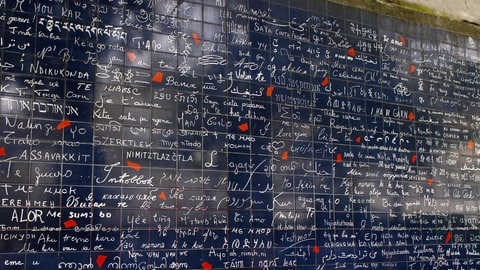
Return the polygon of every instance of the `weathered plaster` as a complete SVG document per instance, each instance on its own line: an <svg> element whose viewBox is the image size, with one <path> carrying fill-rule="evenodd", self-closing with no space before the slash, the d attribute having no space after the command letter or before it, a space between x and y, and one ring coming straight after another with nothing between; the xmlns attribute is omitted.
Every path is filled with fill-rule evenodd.
<svg viewBox="0 0 480 270"><path fill-rule="evenodd" d="M363 8L377 13L395 17L417 23L429 25L475 37L480 38L480 15L475 18L475 11L467 15L463 14L460 7L455 15L447 10L452 10L462 5L458 3L468 3L467 7L475 8L480 11L480 0L471 1L465 0L451 0L447 1L431 0L430 1L424 0L329 0L329 1L343 4L349 6ZM434 4L438 5L440 3L444 4L450 8L436 8ZM425 5L428 1L431 5Z"/></svg>

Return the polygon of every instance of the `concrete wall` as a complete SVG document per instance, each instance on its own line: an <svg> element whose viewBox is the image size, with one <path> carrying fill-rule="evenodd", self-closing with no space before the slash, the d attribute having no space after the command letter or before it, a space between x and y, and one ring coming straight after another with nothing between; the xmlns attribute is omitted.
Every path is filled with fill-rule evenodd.
<svg viewBox="0 0 480 270"><path fill-rule="evenodd" d="M464 34L473 37L480 38L480 0L328 0L330 1L340 3L348 6L357 7L369 10L373 12L403 19L409 21L425 25L429 25Z"/></svg>
<svg viewBox="0 0 480 270"><path fill-rule="evenodd" d="M464 21L476 24L480 24L480 0L416 0L404 0L407 2L427 7L437 12L438 15L451 17L453 19L457 20ZM399 1L399 4L402 4L402 1Z"/></svg>

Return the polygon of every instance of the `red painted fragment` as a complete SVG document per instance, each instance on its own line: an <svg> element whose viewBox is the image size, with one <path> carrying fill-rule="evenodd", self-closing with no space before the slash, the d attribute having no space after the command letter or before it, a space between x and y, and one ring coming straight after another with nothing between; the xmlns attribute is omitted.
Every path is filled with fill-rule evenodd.
<svg viewBox="0 0 480 270"><path fill-rule="evenodd" d="M238 129L243 132L246 132L249 128L249 126L247 122L243 123L239 125L238 124Z"/></svg>
<svg viewBox="0 0 480 270"><path fill-rule="evenodd" d="M450 232L451 231L447 232L445 239L445 244L447 244L451 241L452 237L452 233Z"/></svg>
<svg viewBox="0 0 480 270"><path fill-rule="evenodd" d="M269 86L267 87L266 96L271 97L273 95L274 87L275 86Z"/></svg>
<svg viewBox="0 0 480 270"><path fill-rule="evenodd" d="M413 74L416 70L416 66L412 64L411 64L409 68L410 75L411 74Z"/></svg>
<svg viewBox="0 0 480 270"><path fill-rule="evenodd" d="M427 184L428 186L432 186L434 181L433 178L428 178L427 180Z"/></svg>
<svg viewBox="0 0 480 270"><path fill-rule="evenodd" d="M356 56L356 53L354 48L352 47L350 47L347 51L348 56L352 57L352 58Z"/></svg>
<svg viewBox="0 0 480 270"><path fill-rule="evenodd" d="M96 261L97 266L100 268L102 268L107 258L107 256L105 255L98 255Z"/></svg>
<svg viewBox="0 0 480 270"><path fill-rule="evenodd" d="M162 72L158 71L159 72L156 72L154 76L153 76L151 80L154 82L159 83L161 83L163 80L164 74Z"/></svg>
<svg viewBox="0 0 480 270"><path fill-rule="evenodd" d="M324 77L321 83L321 85L325 87L326 86L330 83L330 81L328 77Z"/></svg>
<svg viewBox="0 0 480 270"><path fill-rule="evenodd" d="M71 125L71 122L67 119L63 120L56 126L57 131L58 130L61 130Z"/></svg>
<svg viewBox="0 0 480 270"><path fill-rule="evenodd" d="M70 219L64 222L64 227L68 229L77 226L77 222L73 219Z"/></svg>
<svg viewBox="0 0 480 270"><path fill-rule="evenodd" d="M199 34L195 32L194 33L193 31L192 36L194 40L194 42L197 46L198 45L201 43L201 39L199 38Z"/></svg>
<svg viewBox="0 0 480 270"><path fill-rule="evenodd" d="M475 142L473 140L469 140L467 146L467 147L469 150L473 150L475 147Z"/></svg>
<svg viewBox="0 0 480 270"><path fill-rule="evenodd" d="M415 116L414 112L409 112L408 116L408 120L413 121L415 120Z"/></svg>
<svg viewBox="0 0 480 270"><path fill-rule="evenodd" d="M212 264L208 263L210 262L204 261L202 264L202 266L203 270L211 270L212 268Z"/></svg>
<svg viewBox="0 0 480 270"><path fill-rule="evenodd" d="M411 157L411 161L412 163L416 163L417 159L417 155L415 154L414 153Z"/></svg>
<svg viewBox="0 0 480 270"><path fill-rule="evenodd" d="M136 171L139 172L141 168L141 165L138 163L130 161L127 161L127 165Z"/></svg>
<svg viewBox="0 0 480 270"><path fill-rule="evenodd" d="M132 52L127 52L127 57L131 63L132 62L135 61L136 57L136 54Z"/></svg>

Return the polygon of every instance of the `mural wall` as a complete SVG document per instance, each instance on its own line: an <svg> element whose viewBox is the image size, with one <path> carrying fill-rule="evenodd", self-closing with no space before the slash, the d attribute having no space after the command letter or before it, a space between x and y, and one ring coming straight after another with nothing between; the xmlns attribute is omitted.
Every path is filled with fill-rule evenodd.
<svg viewBox="0 0 480 270"><path fill-rule="evenodd" d="M90 0L0 1L0 203L0 264L2 269L433 269L480 269L479 199L480 195L480 104L478 39L325 1L247 0Z"/></svg>

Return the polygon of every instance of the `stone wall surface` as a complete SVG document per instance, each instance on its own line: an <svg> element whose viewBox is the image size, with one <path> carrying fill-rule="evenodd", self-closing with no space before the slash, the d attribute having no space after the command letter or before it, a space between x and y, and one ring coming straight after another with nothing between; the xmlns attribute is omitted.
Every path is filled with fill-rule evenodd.
<svg viewBox="0 0 480 270"><path fill-rule="evenodd" d="M458 20L469 22L476 24L480 24L480 0L448 0L444 1L434 0L406 0L405 2L421 5L428 7L437 12L441 15L445 15Z"/></svg>
<svg viewBox="0 0 480 270"><path fill-rule="evenodd" d="M424 25L428 25L454 32L461 33L473 37L480 37L480 0L447 0L443 1L439 0L329 0L335 2L350 6L369 10L376 13L399 18L403 20Z"/></svg>

